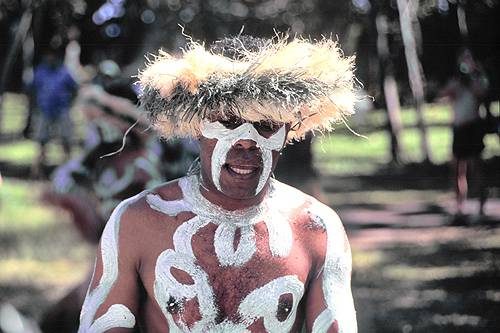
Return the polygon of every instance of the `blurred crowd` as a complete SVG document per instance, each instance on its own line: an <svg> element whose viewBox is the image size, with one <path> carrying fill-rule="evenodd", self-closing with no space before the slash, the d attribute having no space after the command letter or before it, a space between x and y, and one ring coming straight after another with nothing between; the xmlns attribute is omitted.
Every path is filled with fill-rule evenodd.
<svg viewBox="0 0 500 333"><path fill-rule="evenodd" d="M79 61L80 45L73 39L64 49L47 48L44 53L43 61L34 68L32 80L26 85L26 92L29 97L29 112L23 133L25 137L38 142L39 152L31 170L31 179L50 179L50 184L43 192L41 199L46 204L64 209L71 213L73 223L84 240L97 245L106 222L118 203L147 189L184 175L200 153L198 142L193 139L179 139L166 142L158 139L147 119L137 108L139 91L131 78L125 77L119 65L109 58L94 65L82 67ZM80 311L91 276L93 267L89 267L88 276L43 317L40 325L43 332L77 331ZM63 163L50 173L47 167L47 143L57 138L61 140L64 157ZM75 145L74 118L84 119L85 139L80 152L74 155L71 148ZM77 111L83 117L75 117Z"/></svg>

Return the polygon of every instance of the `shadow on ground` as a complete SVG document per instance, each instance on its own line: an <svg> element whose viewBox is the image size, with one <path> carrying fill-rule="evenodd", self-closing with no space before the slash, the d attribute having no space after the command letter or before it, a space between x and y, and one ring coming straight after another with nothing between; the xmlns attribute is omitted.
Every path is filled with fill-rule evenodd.
<svg viewBox="0 0 500 333"><path fill-rule="evenodd" d="M392 199L373 202L373 197L366 201L360 200L336 205L334 201L327 203L335 208L345 225L353 252L353 269L352 284L360 332L500 332L500 200L497 196L489 199L486 210L487 216L482 220L477 220L475 214L477 207L475 198L470 198L466 205L469 215L464 225L453 225L453 203L449 184L450 170L448 166L412 165L394 171L389 168L371 176L335 178L323 181L326 193L341 193L344 198L353 193L377 191L393 193ZM486 176L493 193L498 193L500 164L498 158L488 162ZM410 198L402 196L402 191L410 191ZM412 195L419 198L411 200Z"/></svg>
<svg viewBox="0 0 500 333"><path fill-rule="evenodd" d="M500 259L500 232L498 227L476 227L452 227L430 228L422 232L411 230L400 231L386 242L376 237L377 244L369 246L361 240L364 236L354 235L350 237L354 255L353 286L353 293L358 314L359 332L498 332L500 327ZM390 230L379 230L379 235L395 232Z"/></svg>

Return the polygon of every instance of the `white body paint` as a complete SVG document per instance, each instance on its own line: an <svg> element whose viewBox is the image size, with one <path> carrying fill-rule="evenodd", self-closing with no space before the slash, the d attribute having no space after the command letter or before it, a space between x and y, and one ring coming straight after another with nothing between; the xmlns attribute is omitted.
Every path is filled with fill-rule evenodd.
<svg viewBox="0 0 500 333"><path fill-rule="evenodd" d="M357 326L355 312L350 285L350 274L352 266L351 251L345 251L344 246L344 242L338 241L343 239L342 229L336 221L337 217L331 213L331 210L326 206L316 203L304 213L310 215L317 224L326 230L327 234L327 248L325 261L322 269L323 279L323 291L325 299L326 308L315 320L313 326L312 333L317 333L326 332L336 320L338 325L338 332L357 332Z"/></svg>
<svg viewBox="0 0 500 333"><path fill-rule="evenodd" d="M198 264L191 244L193 236L202 228L212 223L217 226L214 237L214 248L221 267L230 266L240 267L250 261L257 249L254 226L258 223L265 223L269 232L269 248L273 256L284 257L290 255L293 239L291 226L285 217L288 211L304 204L305 196L291 196L284 192L289 190L271 179L268 193L260 205L237 211L227 211L211 203L201 195L199 175L194 175L178 180L184 197L180 200L166 201L156 194L142 193L151 209L173 217L186 210L197 215L182 223L173 234L174 248L163 251L156 260L154 287L154 296L169 324L170 332L241 332L261 318L267 332L288 332L294 324L299 303L304 293L304 285L296 275L281 276L254 290L244 297L238 307L238 323L227 319L220 323L215 323L219 310L208 274ZM317 203L305 211L320 226L326 230L328 239L326 258L322 269L323 287L326 309L315 319L312 332L324 332L337 320L341 332L354 332L356 328L355 314L349 287L350 253L344 251L343 235L336 217L328 207ZM88 294L82 311L80 332L96 332L115 327L134 327L135 317L124 305L116 304L110 307L107 313L93 321L97 310L106 298L118 276L118 234L120 217L130 203L137 200L138 196L121 204L114 212L103 234L102 247L103 274L98 287ZM183 318L184 305L195 297L198 303L201 319L189 325ZM277 319L280 296L291 293L293 300L289 315L282 322ZM183 284L172 275L171 267L182 271L191 277L193 283ZM236 250L233 246L238 228L241 235ZM168 310L169 306L176 306L177 318Z"/></svg>
<svg viewBox="0 0 500 333"><path fill-rule="evenodd" d="M217 139L218 141L213 152L212 159L212 178L214 184L219 191L222 191L220 185L220 174L223 166L226 162L226 156L232 146L237 142L241 140L253 140L262 153L263 170L260 176L258 186L256 190L256 194L262 191L272 171L272 150L279 151L283 146L286 134L285 126L283 126L269 138L264 137L259 134L252 124L248 123L243 124L234 129L228 129L219 122L211 122L204 120L201 124L201 131L203 136L210 139Z"/></svg>
<svg viewBox="0 0 500 333"><path fill-rule="evenodd" d="M121 304L113 304L106 313L95 321L87 332L90 333L101 333L109 329L114 328L120 327L127 328L133 328L135 325L135 317L127 307Z"/></svg>
<svg viewBox="0 0 500 333"><path fill-rule="evenodd" d="M298 304L304 292L304 284L295 276L289 275L275 279L264 286L253 291L241 302L238 312L242 315L243 321L247 326L251 324L260 318L264 318L264 327L271 333L289 332L294 323ZM276 314L278 309L280 296L290 292L293 296L293 303L291 311L287 319L282 322L278 321Z"/></svg>
<svg viewBox="0 0 500 333"><path fill-rule="evenodd" d="M304 292L303 283L295 276L284 276L272 281L251 293L241 302L238 312L243 320L239 324L226 321L219 324L214 324L218 311L213 292L206 274L195 262L196 261L191 244L191 240L198 230L210 223L218 225L214 237L214 247L221 266L233 265L239 268L251 259L256 250L254 225L259 222L265 222L269 231L271 253L277 256L287 256L291 250L292 240L292 232L288 221L269 217L283 216L282 210L287 207L273 199L274 189L271 185L270 192L261 205L238 211L226 211L210 202L200 194L198 175L178 180L184 196L182 205L178 201L162 203L159 197L152 195L147 195L147 200L153 209L160 211L161 206L165 214L172 215L178 212L179 207L184 206L186 210L194 212L197 216L183 223L174 234L174 250L168 249L161 254L156 263L155 297L171 327L176 327L182 332L204 332L208 331L221 332L240 332L260 318L264 318L264 325L269 332L286 332L294 323L298 304ZM175 300L181 314L184 309L183 304L196 296L200 305L199 312L203 318L190 328L184 323L175 323L172 315L166 310L169 301ZM287 319L280 323L276 318L279 296L289 293L293 294L293 307ZM171 274L172 267L182 270L193 278L194 284L184 285L178 282ZM237 249L233 247L236 229L242 230Z"/></svg>
<svg viewBox="0 0 500 333"><path fill-rule="evenodd" d="M118 237L119 225L121 216L131 202L134 202L139 195L121 203L115 210L111 216L103 232L101 242L101 250L103 269L102 275L98 286L91 292L89 290L81 311L79 332L85 333L88 332L102 332L101 328L105 326L109 328L114 327L133 327L135 324L135 317L126 306L120 304L116 304L111 307L108 312L99 318L93 324L92 322L99 307L105 300L118 276Z"/></svg>

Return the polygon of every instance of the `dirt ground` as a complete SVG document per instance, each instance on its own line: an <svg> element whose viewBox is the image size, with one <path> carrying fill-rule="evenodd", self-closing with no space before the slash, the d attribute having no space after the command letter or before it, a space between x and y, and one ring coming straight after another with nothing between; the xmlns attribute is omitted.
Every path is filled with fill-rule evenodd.
<svg viewBox="0 0 500 333"><path fill-rule="evenodd" d="M356 214L351 211L339 211L340 216L346 215L344 219L353 252L353 294L358 315L359 332L500 332L500 261L498 257L500 250L500 201L495 200L496 217L486 224L470 226L446 226L446 216L442 216L441 224L433 214L421 214L420 227L409 226L412 222L403 209L394 214L402 218L399 223L394 221L386 226L365 228L357 222L353 226L349 222L349 217Z"/></svg>
<svg viewBox="0 0 500 333"><path fill-rule="evenodd" d="M352 185L353 179L337 179L340 188L331 187L330 191L345 191L344 196L356 191L376 188L384 196L387 190L394 192L388 203L376 203L360 200L351 204L342 204L335 208L345 225L353 252L353 267L352 286L360 332L500 332L500 199L496 197L490 198L486 206L486 217L480 221L476 220L477 200L472 198L467 201L466 211L469 215L466 221L460 225L453 224L453 197L449 192L449 173L445 167L426 170L415 170L411 167L400 173L392 171L369 177L357 185ZM495 160L495 166L490 164L486 179L493 194L498 186L500 168Z"/></svg>

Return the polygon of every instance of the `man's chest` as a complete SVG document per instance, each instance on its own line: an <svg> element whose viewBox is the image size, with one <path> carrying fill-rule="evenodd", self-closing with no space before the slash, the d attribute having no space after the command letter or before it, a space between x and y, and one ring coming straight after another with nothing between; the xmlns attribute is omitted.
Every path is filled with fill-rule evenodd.
<svg viewBox="0 0 500 333"><path fill-rule="evenodd" d="M285 249L270 249L279 245L269 243L281 238L276 234L274 239L265 223L258 223L252 226L242 227L223 226L199 221L198 225L185 226L174 234L174 248L165 249L157 257L153 267L143 269L143 280L149 295L158 305L171 326L175 325L186 331L191 331L211 329L247 328L252 325L258 325L264 330L288 331L294 322L311 266L310 260L299 246L294 246L286 241L282 244Z"/></svg>

